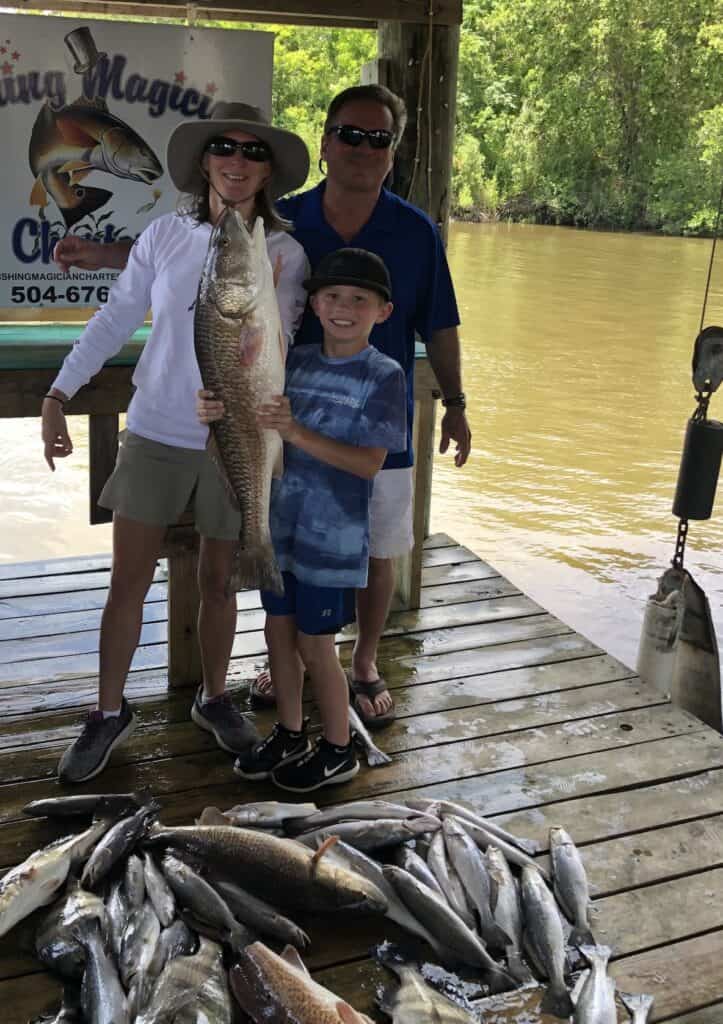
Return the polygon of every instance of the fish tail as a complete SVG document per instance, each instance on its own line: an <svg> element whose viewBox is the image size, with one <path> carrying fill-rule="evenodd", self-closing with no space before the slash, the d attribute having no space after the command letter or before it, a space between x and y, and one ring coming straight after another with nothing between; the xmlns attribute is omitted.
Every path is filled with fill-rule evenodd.
<svg viewBox="0 0 723 1024"><path fill-rule="evenodd" d="M484 978L486 983L489 987L491 994L498 994L517 988L516 980L502 968L490 968L484 972Z"/></svg>
<svg viewBox="0 0 723 1024"><path fill-rule="evenodd" d="M507 952L507 962L510 975L521 985L527 985L535 981L534 977L522 958L519 950L514 947L510 946Z"/></svg>
<svg viewBox="0 0 723 1024"><path fill-rule="evenodd" d="M228 589L230 593L243 589L261 589L270 591L280 596L284 594L283 580L276 560L271 542L267 541L247 548L239 547L237 551L233 570L228 585Z"/></svg>
<svg viewBox="0 0 723 1024"><path fill-rule="evenodd" d="M584 927L581 928L573 927L568 940L568 945L579 949L584 946L587 947L593 947L596 945L594 937L589 929Z"/></svg>
<svg viewBox="0 0 723 1024"><path fill-rule="evenodd" d="M376 747L366 749L366 756L367 762L370 767L374 767L391 763L392 759L389 755Z"/></svg>
<svg viewBox="0 0 723 1024"><path fill-rule="evenodd" d="M541 1010L545 1013L548 1013L561 1019L566 1020L574 1013L574 1007L570 995L564 986L557 986L551 985L547 989L540 1005Z"/></svg>
<svg viewBox="0 0 723 1024"><path fill-rule="evenodd" d="M490 949L501 952L506 950L510 944L510 938L504 930L496 923L492 923L489 927L485 928L483 933L483 937L486 944Z"/></svg>
<svg viewBox="0 0 723 1024"><path fill-rule="evenodd" d="M581 944L578 948L587 961L592 965L596 962L600 963L604 966L606 966L611 955L612 951L610 947L602 945L593 944Z"/></svg>
<svg viewBox="0 0 723 1024"><path fill-rule="evenodd" d="M640 994L634 994L618 992L620 999L628 1011L633 1014L637 1011L641 1011L645 1020L645 1015L652 1005L654 998L652 995Z"/></svg>

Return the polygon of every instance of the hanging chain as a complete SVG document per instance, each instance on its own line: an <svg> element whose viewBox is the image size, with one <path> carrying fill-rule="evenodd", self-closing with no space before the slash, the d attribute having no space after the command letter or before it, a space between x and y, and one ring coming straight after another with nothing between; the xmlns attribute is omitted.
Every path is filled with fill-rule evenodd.
<svg viewBox="0 0 723 1024"><path fill-rule="evenodd" d="M675 553L671 563L674 568L679 569L683 569L685 550L688 528L688 519L679 520L676 542Z"/></svg>

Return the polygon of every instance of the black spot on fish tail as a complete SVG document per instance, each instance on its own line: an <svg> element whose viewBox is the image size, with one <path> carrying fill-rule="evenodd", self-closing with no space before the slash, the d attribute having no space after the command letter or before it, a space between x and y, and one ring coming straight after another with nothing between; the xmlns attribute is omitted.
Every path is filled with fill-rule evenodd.
<svg viewBox="0 0 723 1024"><path fill-rule="evenodd" d="M261 589L268 590L279 596L284 594L283 580L277 564L271 542L248 548L239 548L236 554L233 571L227 585L227 590L230 594L242 589Z"/></svg>

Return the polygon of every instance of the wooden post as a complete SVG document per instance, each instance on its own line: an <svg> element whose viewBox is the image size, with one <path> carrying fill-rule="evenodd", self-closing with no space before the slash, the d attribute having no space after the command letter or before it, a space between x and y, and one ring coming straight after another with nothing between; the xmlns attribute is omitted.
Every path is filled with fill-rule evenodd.
<svg viewBox="0 0 723 1024"><path fill-rule="evenodd" d="M115 465L118 449L118 430L119 418L117 413L109 414L93 414L89 416L89 520L91 525L112 522L112 511L101 507L97 504L100 494Z"/></svg>
<svg viewBox="0 0 723 1024"><path fill-rule="evenodd" d="M168 678L169 688L201 684L202 679L202 669L197 630L197 625L200 596L197 579L198 565L198 536L193 526L193 517L186 512L178 525L168 528L162 553L168 560Z"/></svg>
<svg viewBox="0 0 723 1024"><path fill-rule="evenodd" d="M395 192L425 211L435 221L446 242L450 202L452 162L454 146L459 27L435 24L433 15L426 23L379 22L378 58L363 67L362 82L376 82L385 85L404 99L408 113L407 126L396 155L392 187ZM407 556L398 560L394 607L415 610L420 604L423 540L428 535L434 441L436 382L429 366L418 361L415 370L415 420L413 440L415 452L414 487L414 550Z"/></svg>

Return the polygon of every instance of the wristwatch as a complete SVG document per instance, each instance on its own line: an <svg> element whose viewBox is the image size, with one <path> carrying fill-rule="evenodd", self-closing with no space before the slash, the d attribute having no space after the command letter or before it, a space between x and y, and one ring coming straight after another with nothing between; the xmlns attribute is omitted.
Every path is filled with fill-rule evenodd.
<svg viewBox="0 0 723 1024"><path fill-rule="evenodd" d="M447 408L459 408L463 410L466 409L466 395L461 391L459 394L442 399L442 405Z"/></svg>

